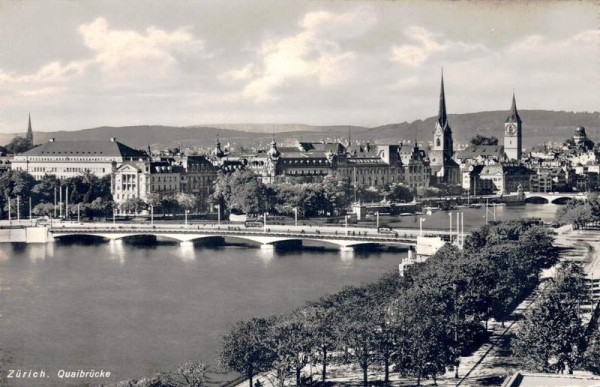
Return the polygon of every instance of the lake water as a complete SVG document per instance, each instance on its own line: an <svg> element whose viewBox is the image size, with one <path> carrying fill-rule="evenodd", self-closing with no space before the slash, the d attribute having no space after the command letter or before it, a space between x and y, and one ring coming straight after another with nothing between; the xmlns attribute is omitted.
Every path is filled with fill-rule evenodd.
<svg viewBox="0 0 600 387"><path fill-rule="evenodd" d="M229 325L241 319L287 312L327 293L336 292L346 285L375 280L388 271L396 270L404 252L341 253L334 250L311 249L291 251L271 251L237 246L221 247L185 247L163 244L152 246L68 243L55 243L44 245L0 244L0 370L4 378L8 369L43 370L51 377L43 380L0 380L11 385L67 384L65 380L56 379L56 373L61 369L68 371L103 369L111 372L113 381L149 376L191 359L212 363L216 356L220 336L226 332ZM556 205L532 205L496 208L497 219L514 219L529 215L552 221ZM483 209L464 209L466 230L485 222ZM426 218L423 227L448 227L448 213L436 212ZM418 216L384 219L389 223L418 227ZM80 385L82 380L75 380L71 385Z"/></svg>

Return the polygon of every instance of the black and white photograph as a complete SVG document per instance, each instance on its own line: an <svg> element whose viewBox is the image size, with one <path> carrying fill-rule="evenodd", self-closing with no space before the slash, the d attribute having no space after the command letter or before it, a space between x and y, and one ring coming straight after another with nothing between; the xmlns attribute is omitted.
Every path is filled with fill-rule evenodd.
<svg viewBox="0 0 600 387"><path fill-rule="evenodd" d="M0 387L256 387L487 386L519 387L600 386L600 5L599 1L467 0L0 0Z"/></svg>

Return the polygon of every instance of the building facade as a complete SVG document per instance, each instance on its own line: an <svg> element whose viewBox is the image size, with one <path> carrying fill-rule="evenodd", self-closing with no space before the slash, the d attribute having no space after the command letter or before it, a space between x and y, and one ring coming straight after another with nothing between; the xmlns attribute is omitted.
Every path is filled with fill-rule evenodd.
<svg viewBox="0 0 600 387"><path fill-rule="evenodd" d="M54 175L60 179L64 179L79 176L83 173L91 173L99 177L109 176L118 165L128 161L147 160L149 156L144 152L134 149L111 138L110 141L56 141L52 139L48 142L21 154L14 156L10 169L26 171L39 181L46 175Z"/></svg>

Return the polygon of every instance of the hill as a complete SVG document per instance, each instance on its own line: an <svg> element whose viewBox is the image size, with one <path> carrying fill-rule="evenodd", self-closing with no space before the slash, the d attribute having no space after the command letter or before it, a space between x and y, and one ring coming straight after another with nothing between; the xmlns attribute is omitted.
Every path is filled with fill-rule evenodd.
<svg viewBox="0 0 600 387"><path fill-rule="evenodd" d="M172 147L180 144L184 147L212 147L218 135L223 144L231 143L240 146L265 146L271 139L273 130L278 143L292 143L297 140L311 141L328 140L342 140L348 138L349 128L353 139L378 143L396 143L401 140L412 140L416 137L419 142L427 142L431 140L436 117L431 117L424 120L392 124L371 128L356 126L316 126L300 124L225 124L181 127L148 125L142 126L110 127L106 126L75 131L41 132L34 132L35 143L42 143L53 137L59 140L101 140L115 137L120 141L136 148L145 148L149 145L156 147ZM524 110L519 112L523 121L524 146L528 147L549 141L561 142L570 137L577 126L585 126L589 137L595 141L600 141L600 113L596 112L592 113L533 110ZM449 120L456 143L465 143L476 134L502 138L507 110L462 114L449 114ZM14 135L0 135L0 143L8 143Z"/></svg>

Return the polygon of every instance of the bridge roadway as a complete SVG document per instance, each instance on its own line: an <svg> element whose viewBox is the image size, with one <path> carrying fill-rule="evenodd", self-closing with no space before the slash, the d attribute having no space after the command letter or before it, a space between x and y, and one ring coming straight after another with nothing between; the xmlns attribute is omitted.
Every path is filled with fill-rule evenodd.
<svg viewBox="0 0 600 387"><path fill-rule="evenodd" d="M359 245L377 244L392 246L415 246L421 230L409 229L394 229L393 233L379 233L377 228L329 226L316 226L270 225L258 228L248 228L243 225L169 224L160 224L90 223L64 222L50 225L49 232L52 237L57 238L69 236L86 235L100 237L108 240L112 243L133 236L154 236L178 241L183 245L190 245L196 240L219 237L232 237L261 244L261 248L272 248L279 243L291 241L318 241L339 246L341 250L350 250ZM448 237L449 232L441 230L429 230L423 229L423 235Z"/></svg>

